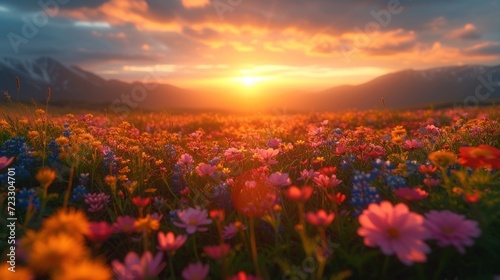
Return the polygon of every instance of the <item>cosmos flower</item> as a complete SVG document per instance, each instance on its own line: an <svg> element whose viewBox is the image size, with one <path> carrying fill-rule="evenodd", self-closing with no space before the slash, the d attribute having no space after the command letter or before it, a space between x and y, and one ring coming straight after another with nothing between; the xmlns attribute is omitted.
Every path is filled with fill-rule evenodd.
<svg viewBox="0 0 500 280"><path fill-rule="evenodd" d="M123 263L122 263L117 260L113 260L111 264L114 272L118 280L127 280L131 279L140 280L144 280L149 279L155 277L162 271L166 264L162 262L163 255L161 252L156 254L154 258L151 252L147 251L139 258L138 254L132 251L127 254Z"/></svg>
<svg viewBox="0 0 500 280"><path fill-rule="evenodd" d="M182 276L184 280L205 280L209 272L209 265L204 265L203 263L199 262L198 263L190 264L186 267L184 269L182 272Z"/></svg>
<svg viewBox="0 0 500 280"><path fill-rule="evenodd" d="M335 217L335 213L327 213L325 210L321 209L317 213L311 212L305 213L306 221L315 226L320 227L328 227L333 221Z"/></svg>
<svg viewBox="0 0 500 280"><path fill-rule="evenodd" d="M114 227L106 222L104 221L100 221L102 222L91 222L89 226L89 232L87 235L88 239L94 242L102 242L107 240L111 235L114 231Z"/></svg>
<svg viewBox="0 0 500 280"><path fill-rule="evenodd" d="M228 244L221 244L223 245L205 246L203 249L204 251L208 256L209 257L215 260L221 259L225 257L230 251L231 246Z"/></svg>
<svg viewBox="0 0 500 280"><path fill-rule="evenodd" d="M132 217L128 216L118 216L116 221L113 225L114 227L116 232L129 233L131 233L135 231L135 227L134 226L136 219Z"/></svg>
<svg viewBox="0 0 500 280"><path fill-rule="evenodd" d="M304 202L308 200L311 196L313 192L313 188L309 186L305 186L301 188L300 188L296 186L291 186L285 193L286 197L291 200L297 202Z"/></svg>
<svg viewBox="0 0 500 280"><path fill-rule="evenodd" d="M313 180L318 186L326 188L330 187L334 187L342 183L342 180L338 180L336 177L336 175L332 175L331 177L326 176L322 174L321 174L317 177L313 178Z"/></svg>
<svg viewBox="0 0 500 280"><path fill-rule="evenodd" d="M465 246L472 246L474 242L472 238L481 236L481 232L476 221L472 220L468 220L465 216L454 213L448 210L438 211L433 210L426 214L426 219L424 224L431 234L431 238L436 240L438 245L442 247L453 245L460 253L465 254Z"/></svg>
<svg viewBox="0 0 500 280"><path fill-rule="evenodd" d="M288 174L287 173L275 172L276 173L272 173L268 178L268 182L272 188L279 188L287 186L291 184L291 181Z"/></svg>
<svg viewBox="0 0 500 280"><path fill-rule="evenodd" d="M164 233L162 232L158 232L158 247L157 245L158 250L167 251L175 251L179 249L186 241L188 237L186 236L188 235L181 235L175 236L173 232Z"/></svg>
<svg viewBox="0 0 500 280"><path fill-rule="evenodd" d="M194 163L193 157L188 154L182 154L179 159L177 163L183 165L188 165Z"/></svg>
<svg viewBox="0 0 500 280"><path fill-rule="evenodd" d="M15 157L10 157L10 158L3 156L1 157L0 158L0 169L6 168L7 167L13 162L14 158Z"/></svg>
<svg viewBox="0 0 500 280"><path fill-rule="evenodd" d="M379 204L372 203L358 218L361 227L357 229L358 234L364 238L364 245L371 247L380 247L382 251L385 255L396 255L400 261L407 265L411 265L415 262L424 262L427 260L426 253L430 253L430 249L423 239L429 238L429 233L424 226L424 217L418 214L409 211L408 207L404 204L400 203L394 206L389 201L383 201Z"/></svg>
<svg viewBox="0 0 500 280"><path fill-rule="evenodd" d="M197 165L196 170L199 176L210 176L215 173L215 172L217 169L217 167L209 164L202 164L198 166Z"/></svg>
<svg viewBox="0 0 500 280"><path fill-rule="evenodd" d="M202 226L212 223L212 220L207 218L207 209L202 210L198 208L189 208L179 212L178 217L182 222L174 222L175 225L180 228L185 228L188 234L192 234L198 231L203 232L208 230L207 228Z"/></svg>
<svg viewBox="0 0 500 280"><path fill-rule="evenodd" d="M226 240L232 239L237 233L238 231L245 230L247 229L245 225L244 225L240 222L234 222L236 223L232 223L227 226L224 226L223 233L223 238Z"/></svg>

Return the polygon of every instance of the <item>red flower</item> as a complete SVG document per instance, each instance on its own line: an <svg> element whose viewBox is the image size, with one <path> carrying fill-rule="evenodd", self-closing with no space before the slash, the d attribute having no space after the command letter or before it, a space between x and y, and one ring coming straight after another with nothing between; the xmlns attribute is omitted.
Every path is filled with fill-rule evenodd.
<svg viewBox="0 0 500 280"><path fill-rule="evenodd" d="M436 166L430 165L432 164L427 165L422 164L419 168L419 172L423 174L430 175L436 172L437 168Z"/></svg>
<svg viewBox="0 0 500 280"><path fill-rule="evenodd" d="M335 196L334 196L330 194L327 194L327 198L331 201L337 203L335 204L340 204L346 200L346 195L339 192L338 194L337 192Z"/></svg>
<svg viewBox="0 0 500 280"><path fill-rule="evenodd" d="M330 177L336 173L337 172L337 168L332 166L328 167L325 167L319 170L320 174L322 174L328 177Z"/></svg>
<svg viewBox="0 0 500 280"><path fill-rule="evenodd" d="M464 194L464 200L468 202L469 203L477 203L481 197L481 193L476 190L475 189L473 193Z"/></svg>
<svg viewBox="0 0 500 280"><path fill-rule="evenodd" d="M458 161L460 165L475 168L500 169L500 149L495 148L488 145L481 145L477 147L463 147L459 148L459 159Z"/></svg>
<svg viewBox="0 0 500 280"><path fill-rule="evenodd" d="M312 194L313 190L313 188L309 186L305 186L301 188L301 189L295 186L291 186L285 193L286 197L291 200L297 202L304 202L308 200Z"/></svg>
<svg viewBox="0 0 500 280"><path fill-rule="evenodd" d="M140 208L143 208L147 206L150 202L151 198L150 197L144 198L139 197L141 196L137 196L133 198L132 199L133 204Z"/></svg>

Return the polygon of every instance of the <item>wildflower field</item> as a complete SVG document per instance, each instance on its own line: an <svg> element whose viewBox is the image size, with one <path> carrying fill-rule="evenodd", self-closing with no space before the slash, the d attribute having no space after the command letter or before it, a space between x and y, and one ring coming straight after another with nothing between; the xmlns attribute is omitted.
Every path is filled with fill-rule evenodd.
<svg viewBox="0 0 500 280"><path fill-rule="evenodd" d="M101 113L63 114L44 109L21 106L4 109L0 119L0 155L1 221L0 240L2 256L0 279L240 279L500 279L500 111L497 106L473 110L455 109L406 111L367 111L363 112L256 115L135 113L125 117Z"/></svg>

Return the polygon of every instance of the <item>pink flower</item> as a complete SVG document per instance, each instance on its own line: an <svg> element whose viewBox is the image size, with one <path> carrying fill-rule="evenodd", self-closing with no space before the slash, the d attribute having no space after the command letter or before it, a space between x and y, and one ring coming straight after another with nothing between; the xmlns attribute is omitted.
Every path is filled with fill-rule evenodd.
<svg viewBox="0 0 500 280"><path fill-rule="evenodd" d="M192 234L198 231L204 232L209 229L201 226L211 224L212 220L207 218L207 210L201 210L198 208L189 208L179 212L178 216L182 223L177 222L173 222L176 226L181 228L185 228L188 234Z"/></svg>
<svg viewBox="0 0 500 280"><path fill-rule="evenodd" d="M241 160L243 157L243 155L241 151L235 148L232 147L228 149L224 152L224 156L228 161Z"/></svg>
<svg viewBox="0 0 500 280"><path fill-rule="evenodd" d="M278 155L280 151L276 149L277 150L271 148L267 149L258 149L254 150L258 157L261 162L264 163L271 165L275 164L278 162L273 158Z"/></svg>
<svg viewBox="0 0 500 280"><path fill-rule="evenodd" d="M439 179L429 178L425 178L423 181L426 186L431 187L439 186L441 184L441 180Z"/></svg>
<svg viewBox="0 0 500 280"><path fill-rule="evenodd" d="M192 157L188 154L182 154L180 158L177 163L177 164L186 165L192 164L194 161Z"/></svg>
<svg viewBox="0 0 500 280"><path fill-rule="evenodd" d="M165 263L162 263L163 254L158 252L153 259L152 252L147 251L139 258L138 254L134 252L130 252L125 256L124 264L114 259L111 264L114 272L116 275L118 280L127 280L131 279L138 280L144 280L156 277L163 269L165 267Z"/></svg>
<svg viewBox="0 0 500 280"><path fill-rule="evenodd" d="M299 181L306 181L306 182L311 179L315 177L320 175L320 173L312 169L308 170L304 169L300 174L301 176L296 179Z"/></svg>
<svg viewBox="0 0 500 280"><path fill-rule="evenodd" d="M158 232L158 244L157 248L158 250L167 251L175 251L179 249L186 241L187 239L187 235L179 235L175 237L173 232L164 233L160 232Z"/></svg>
<svg viewBox="0 0 500 280"><path fill-rule="evenodd" d="M232 277L228 278L228 280L261 280L261 278L256 276L246 274L244 271L239 271L237 275L235 275Z"/></svg>
<svg viewBox="0 0 500 280"><path fill-rule="evenodd" d="M100 221L102 222L91 222L89 226L89 232L87 236L91 241L96 242L101 242L106 241L109 237L114 231L114 227L110 225L106 222L104 221Z"/></svg>
<svg viewBox="0 0 500 280"><path fill-rule="evenodd" d="M412 139L414 140L406 140L402 146L405 150L416 150L422 148L424 145L425 144L421 141L417 139Z"/></svg>
<svg viewBox="0 0 500 280"><path fill-rule="evenodd" d="M472 220L467 220L465 216L454 213L448 210L440 211L435 211L433 210L426 214L426 220L424 224L431 233L432 235L432 239L436 240L439 246L443 247L453 245L460 253L465 254L465 246L472 246L474 242L472 238L480 236L481 232L476 221Z"/></svg>
<svg viewBox="0 0 500 280"><path fill-rule="evenodd" d="M233 238L237 233L240 230L246 230L246 226L242 224L240 223L242 222L238 222L238 226L234 223L229 224L228 226L224 226L223 232L223 236L224 240L228 240Z"/></svg>
<svg viewBox="0 0 500 280"><path fill-rule="evenodd" d="M364 245L371 247L380 247L382 251L385 255L389 255L396 254L399 260L405 264L410 266L414 262L426 262L426 253L430 253L430 249L424 241L430 235L424 225L424 217L418 214L409 211L408 207L404 204L400 203L394 206L389 201L382 201L380 205L373 203L360 215L358 219L361 226L357 231L360 236L364 237Z"/></svg>
<svg viewBox="0 0 500 280"><path fill-rule="evenodd" d="M197 165L196 170L199 176L210 176L215 173L215 172L217 169L217 167L209 164L202 164L198 166Z"/></svg>
<svg viewBox="0 0 500 280"><path fill-rule="evenodd" d="M307 222L315 226L322 227L326 227L330 225L334 219L336 214L332 213L327 214L325 210L320 209L317 213L311 212L306 213L305 215Z"/></svg>
<svg viewBox="0 0 500 280"><path fill-rule="evenodd" d="M427 197L429 194L425 191L419 188L411 189L413 188L404 187L406 188L399 188L393 191L398 198L403 199L409 201L416 201L421 200Z"/></svg>
<svg viewBox="0 0 500 280"><path fill-rule="evenodd" d="M206 254L211 258L215 260L224 258L230 251L230 247L231 248L229 244L221 244L223 245L205 246L203 249Z"/></svg>
<svg viewBox="0 0 500 280"><path fill-rule="evenodd" d="M339 142L337 146L334 154L339 155L344 155L347 149L347 143L345 142Z"/></svg>
<svg viewBox="0 0 500 280"><path fill-rule="evenodd" d="M268 183L274 188L278 188L290 185L291 183L291 181L288 174L286 173L274 172L276 173L271 174L268 179Z"/></svg>
<svg viewBox="0 0 500 280"><path fill-rule="evenodd" d="M193 264L189 264L182 272L182 277L186 280L204 280L207 276L209 272L209 267L208 265L204 265L200 262Z"/></svg>
<svg viewBox="0 0 500 280"><path fill-rule="evenodd" d="M7 167L13 162L14 158L15 157L8 158L4 156L0 157L0 169L6 168Z"/></svg>
<svg viewBox="0 0 500 280"><path fill-rule="evenodd" d="M116 221L113 225L115 228L116 232L131 233L135 231L135 227L134 226L136 219L132 217L128 216L118 216Z"/></svg>
<svg viewBox="0 0 500 280"><path fill-rule="evenodd" d="M328 187L334 187L338 185L343 181L336 178L336 175L332 175L331 177L326 176L322 174L318 175L320 176L314 178L313 180L318 186L327 188Z"/></svg>
<svg viewBox="0 0 500 280"><path fill-rule="evenodd" d="M305 186L301 188L301 189L295 186L291 186L285 193L286 197L291 200L297 202L304 202L308 200L312 194L313 190L313 188L309 186Z"/></svg>

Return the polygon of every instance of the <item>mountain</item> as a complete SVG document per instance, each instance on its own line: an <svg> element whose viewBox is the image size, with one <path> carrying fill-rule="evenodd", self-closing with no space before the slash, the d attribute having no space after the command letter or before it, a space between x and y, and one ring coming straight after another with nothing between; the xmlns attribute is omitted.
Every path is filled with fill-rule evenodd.
<svg viewBox="0 0 500 280"><path fill-rule="evenodd" d="M473 105L475 100L484 101L500 98L500 65L497 66L461 66L438 68L426 70L406 70L384 75L368 82L354 86L342 86L331 88L316 94L315 98L326 101L316 105L316 110L336 110L350 108L363 109L382 108L382 97L387 108L406 108L431 104L448 103L466 104ZM479 88L477 96L475 91Z"/></svg>
<svg viewBox="0 0 500 280"><path fill-rule="evenodd" d="M48 56L35 59L0 58L0 90L7 91L13 99L28 101L32 99L38 102L44 102L47 94L47 86L51 88L51 103L68 103L74 106L97 104L120 110L126 110L138 108L155 109L171 109L176 108L195 109L205 108L244 111L280 110L284 108L291 111L316 111L382 108L382 97L386 107L393 109L406 108L431 104L448 103L464 104L464 100L469 100L471 105L474 100L485 101L500 98L500 66L460 66L437 68L426 70L406 70L384 75L363 84L338 86L319 92L311 92L289 93L281 92L256 95L246 95L236 92L211 92L186 90L167 84L154 84L128 83L116 80L106 80L92 73L75 66L66 66ZM21 86L19 95L16 94L16 76L20 78ZM475 97L478 86L480 90Z"/></svg>

